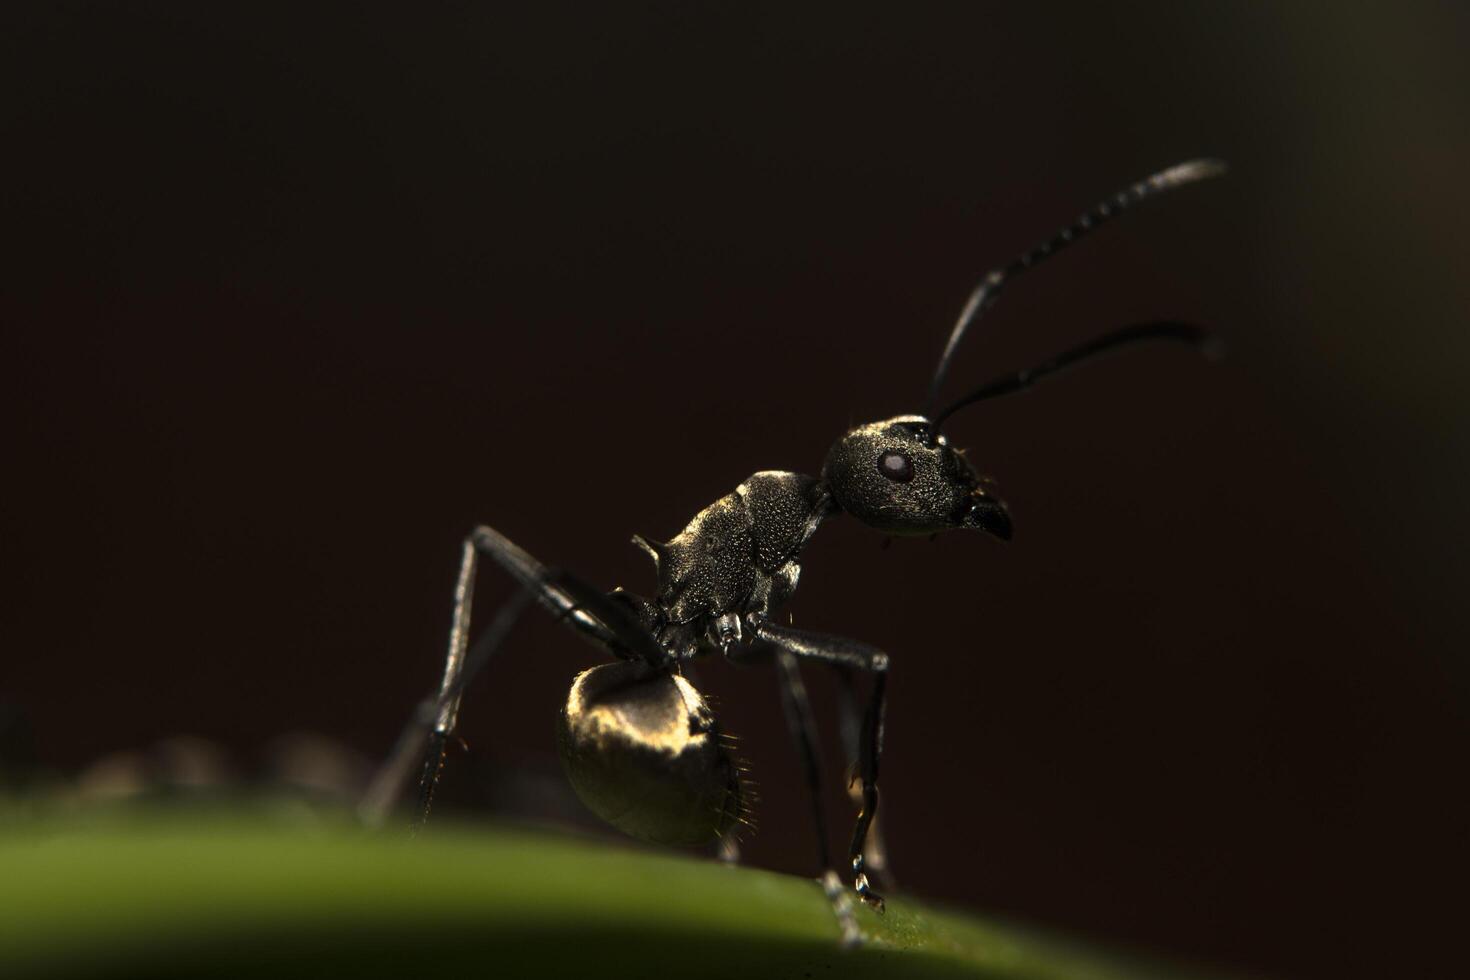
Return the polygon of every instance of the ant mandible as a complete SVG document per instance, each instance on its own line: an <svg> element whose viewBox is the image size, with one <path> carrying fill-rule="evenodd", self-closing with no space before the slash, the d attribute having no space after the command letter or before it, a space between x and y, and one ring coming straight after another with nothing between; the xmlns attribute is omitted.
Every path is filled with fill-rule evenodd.
<svg viewBox="0 0 1470 980"><path fill-rule="evenodd" d="M985 276L971 293L942 350L922 411L859 426L845 433L829 451L819 478L785 471L760 471L699 513L667 543L632 537L655 562L659 590L651 600L619 588L606 594L563 570L547 567L490 526L477 526L464 541L443 680L436 694L422 702L365 796L361 810L368 822L380 825L418 762L419 786L415 830L426 820L466 684L501 645L518 615L532 599L616 660L577 675L560 718L558 744L568 777L583 802L600 817L634 837L660 844L694 846L725 843L747 812L748 792L707 702L681 673L681 665L712 652L738 662L772 654L781 680L784 711L811 790L822 882L848 942L859 939L849 900L827 852L812 715L797 667L802 659L834 666L847 682L856 670L873 678L859 724L851 683L840 684L845 738L862 798L848 854L857 897L881 912L884 901L869 884L870 831L876 812L889 656L862 642L780 625L770 617L796 590L801 552L822 522L845 512L889 535L931 535L951 529L976 529L1007 541L1013 532L1009 513L965 456L951 447L940 427L956 411L982 400L1025 390L1037 380L1091 356L1137 342L1167 340L1202 345L1209 337L1198 328L1175 322L1142 323L1109 332L1026 370L1000 376L941 408L938 397L956 350L971 325L993 304L1006 282L1132 205L1166 191L1224 173L1224 163L1201 159L1167 168L1108 197L1048 240ZM491 558L522 585L473 645L467 643L474 586L480 556Z"/></svg>

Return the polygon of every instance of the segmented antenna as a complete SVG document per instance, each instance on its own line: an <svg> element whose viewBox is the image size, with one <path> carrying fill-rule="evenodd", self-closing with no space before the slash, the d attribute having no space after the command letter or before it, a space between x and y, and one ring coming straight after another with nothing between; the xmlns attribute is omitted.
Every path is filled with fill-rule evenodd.
<svg viewBox="0 0 1470 980"><path fill-rule="evenodd" d="M1227 168L1221 160L1197 159L1178 164L1140 180L1099 203L1051 238L1019 256L1007 265L990 271L972 291L947 340L929 387L923 414L929 418L937 404L939 393L955 352L968 329L995 301L1007 279L1050 256L1124 210L1161 192L1223 174Z"/></svg>
<svg viewBox="0 0 1470 980"><path fill-rule="evenodd" d="M986 399L1025 391L1039 379L1093 356L1136 343L1161 340L1181 342L1201 349L1209 355L1218 351L1218 338L1198 326L1169 321L1133 325L1112 331L1065 351L1030 369L1005 374L982 385L947 407L931 420L937 430L945 419L964 407Z"/></svg>

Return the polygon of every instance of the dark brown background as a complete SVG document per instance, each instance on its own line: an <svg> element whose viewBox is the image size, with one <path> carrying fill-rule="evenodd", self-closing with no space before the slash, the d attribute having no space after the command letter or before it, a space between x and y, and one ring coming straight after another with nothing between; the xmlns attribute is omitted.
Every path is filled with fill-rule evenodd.
<svg viewBox="0 0 1470 980"><path fill-rule="evenodd" d="M1172 349L1139 351L957 418L951 433L998 480L1018 525L1009 547L973 534L893 544L849 521L827 527L809 551L796 622L880 643L894 653L884 811L899 876L915 891L1119 942L1297 977L1420 975L1448 942L1464 832L1467 353L1467 23L1451 5L1289 5L967 5L919 12L540 3L518 14L473 4L376 12L229 12L218 4L9 4L0 19L6 601L0 698L30 719L41 766L61 772L180 731L219 741L245 761L284 731L319 730L376 756L437 673L460 535L480 520L595 582L648 590L652 572L626 539L633 531L664 537L757 468L813 470L845 425L915 408L946 329L974 279L1127 180L1193 154L1228 158L1231 177L1148 206L1015 284L956 364L957 388L1131 319L1178 316L1219 328L1230 356L1214 366ZM474 751L449 770L463 807L470 772L554 771L551 718L590 650L538 617L468 701L464 727ZM769 675L709 665L700 675L756 766L764 798L751 861L808 873L810 832ZM830 680L811 674L820 712L831 718Z"/></svg>

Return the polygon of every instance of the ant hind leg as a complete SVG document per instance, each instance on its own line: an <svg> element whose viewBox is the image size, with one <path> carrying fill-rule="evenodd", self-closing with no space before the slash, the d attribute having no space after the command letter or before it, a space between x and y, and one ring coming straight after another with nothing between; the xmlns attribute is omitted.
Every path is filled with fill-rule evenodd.
<svg viewBox="0 0 1470 980"><path fill-rule="evenodd" d="M421 756L418 802L413 826L415 831L426 821L448 743L456 725L460 699L467 684L499 648L528 602L532 599L589 640L620 659L641 659L659 663L666 657L633 608L602 593L568 573L548 568L491 527L479 526L464 540L443 677L437 693L421 701L384 764L380 767L359 807L359 815L369 826L381 826L399 798L416 756ZM468 631L480 556L490 557L522 585L516 596L505 604L472 648L468 643Z"/></svg>

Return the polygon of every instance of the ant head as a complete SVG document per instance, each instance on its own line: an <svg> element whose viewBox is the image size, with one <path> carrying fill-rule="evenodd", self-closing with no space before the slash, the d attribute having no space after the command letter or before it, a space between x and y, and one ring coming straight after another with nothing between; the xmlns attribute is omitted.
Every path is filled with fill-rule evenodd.
<svg viewBox="0 0 1470 980"><path fill-rule="evenodd" d="M822 475L838 505L871 527L894 534L927 535L954 528L980 528L1002 539L1011 538L1012 525L1004 504L994 497L963 456L949 446L939 427L958 410L989 398L1024 391L1038 379L1090 357L1141 341L1172 340L1208 348L1210 337L1198 328L1172 322L1143 323L1119 329L1066 351L1029 370L1003 375L941 409L938 397L958 346L973 323L993 304L1009 278L1036 265L1127 208L1162 192L1224 173L1225 165L1217 160L1191 160L1151 175L1106 199L1046 241L986 275L972 291L947 340L929 386L923 414L900 416L851 429L830 449Z"/></svg>
<svg viewBox="0 0 1470 980"><path fill-rule="evenodd" d="M1004 503L993 497L963 455L953 449L931 421L920 415L905 415L851 429L829 451L822 474L839 506L869 526L892 534L925 535L956 528L982 529L1006 541L1011 537L1011 522Z"/></svg>

